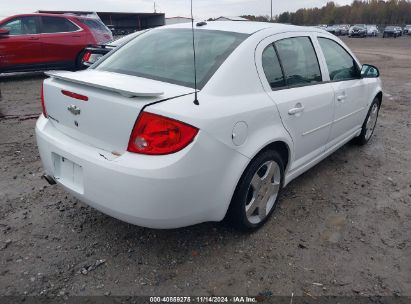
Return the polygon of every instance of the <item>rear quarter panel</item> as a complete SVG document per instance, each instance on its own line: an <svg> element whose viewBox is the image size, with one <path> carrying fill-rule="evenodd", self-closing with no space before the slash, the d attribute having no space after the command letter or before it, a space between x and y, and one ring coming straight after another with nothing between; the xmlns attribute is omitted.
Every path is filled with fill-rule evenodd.
<svg viewBox="0 0 411 304"><path fill-rule="evenodd" d="M75 18L70 18L70 20L82 29L82 33L84 41L84 43L86 46L97 45L98 43L92 32L92 30L86 25L82 23L82 22Z"/></svg>

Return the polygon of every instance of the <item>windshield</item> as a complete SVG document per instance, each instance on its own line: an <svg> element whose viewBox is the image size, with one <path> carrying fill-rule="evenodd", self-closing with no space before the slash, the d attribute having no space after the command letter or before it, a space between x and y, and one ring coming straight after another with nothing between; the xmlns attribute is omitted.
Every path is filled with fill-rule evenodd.
<svg viewBox="0 0 411 304"><path fill-rule="evenodd" d="M150 31L138 37L126 44L96 67L97 70L109 71L152 79L171 83L194 88L194 69L192 35L191 29L161 29ZM201 89L225 60L242 41L248 37L248 35L230 32L205 30L195 30L196 61L198 88Z"/></svg>

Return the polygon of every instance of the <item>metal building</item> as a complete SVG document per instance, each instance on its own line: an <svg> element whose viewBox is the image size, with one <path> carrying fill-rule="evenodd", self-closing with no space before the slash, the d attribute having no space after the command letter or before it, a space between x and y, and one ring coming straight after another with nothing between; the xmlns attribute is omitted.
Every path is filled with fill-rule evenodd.
<svg viewBox="0 0 411 304"><path fill-rule="evenodd" d="M248 19L238 16L221 16L217 18L216 17L215 21L249 21Z"/></svg>
<svg viewBox="0 0 411 304"><path fill-rule="evenodd" d="M191 18L178 16L176 17L167 17L165 20L165 24L168 25L184 23L188 23L191 22Z"/></svg>

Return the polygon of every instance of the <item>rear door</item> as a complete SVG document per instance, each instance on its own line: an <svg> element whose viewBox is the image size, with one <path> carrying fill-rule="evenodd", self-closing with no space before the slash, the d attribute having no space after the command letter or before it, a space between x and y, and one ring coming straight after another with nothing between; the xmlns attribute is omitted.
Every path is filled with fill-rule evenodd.
<svg viewBox="0 0 411 304"><path fill-rule="evenodd" d="M13 18L0 25L0 28L8 29L10 32L8 36L0 37L0 69L2 70L27 69L42 62L43 58L41 46L38 33L38 17L34 16L23 16L21 17Z"/></svg>
<svg viewBox="0 0 411 304"><path fill-rule="evenodd" d="M325 37L318 37L319 44L325 59L331 84L335 93L335 114L332 128L330 136L330 146L339 142L345 138L350 136L360 128L363 122L364 111L366 111L368 92L367 79L361 79L360 69L356 61L344 47L335 40Z"/></svg>
<svg viewBox="0 0 411 304"><path fill-rule="evenodd" d="M44 55L49 63L56 66L73 67L76 62L79 53L83 50L86 45L84 31L78 26L66 18L57 16L41 16L41 33L40 38L44 51Z"/></svg>
<svg viewBox="0 0 411 304"><path fill-rule="evenodd" d="M325 145L329 135L333 117L333 103L334 95L330 83L323 82L322 73L310 35L300 36L289 36L285 34L275 36L260 44L257 50L257 58L261 55L260 60L263 72L263 83L269 95L276 104L281 116L283 124L290 134L293 140L295 153L291 170L297 169L320 155L325 149Z"/></svg>

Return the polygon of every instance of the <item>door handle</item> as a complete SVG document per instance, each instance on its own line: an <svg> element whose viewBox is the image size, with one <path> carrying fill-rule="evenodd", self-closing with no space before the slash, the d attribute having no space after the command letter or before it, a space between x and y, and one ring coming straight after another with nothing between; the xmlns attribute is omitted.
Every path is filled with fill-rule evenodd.
<svg viewBox="0 0 411 304"><path fill-rule="evenodd" d="M295 115L304 111L304 106L300 103L299 103L295 105L295 108L290 109L288 112L289 115Z"/></svg>
<svg viewBox="0 0 411 304"><path fill-rule="evenodd" d="M39 40L39 37L29 37L29 40Z"/></svg>
<svg viewBox="0 0 411 304"><path fill-rule="evenodd" d="M344 93L341 95L337 96L337 101L341 102L342 104L346 99L347 97L345 93Z"/></svg>

